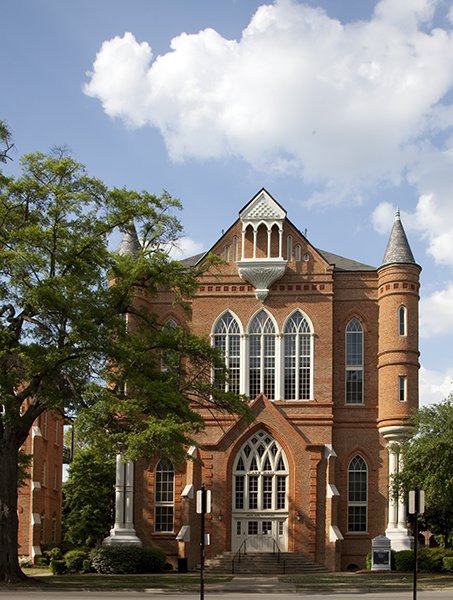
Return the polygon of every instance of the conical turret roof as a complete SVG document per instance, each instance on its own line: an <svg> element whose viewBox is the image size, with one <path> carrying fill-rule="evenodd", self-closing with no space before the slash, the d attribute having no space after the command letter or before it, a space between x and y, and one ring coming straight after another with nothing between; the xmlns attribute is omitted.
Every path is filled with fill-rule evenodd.
<svg viewBox="0 0 453 600"><path fill-rule="evenodd" d="M122 241L119 249L119 253L123 255L133 256L137 255L141 248L136 229L134 224L132 222L127 228L124 233Z"/></svg>
<svg viewBox="0 0 453 600"><path fill-rule="evenodd" d="M407 239L400 217L399 211L397 211L390 236L381 266L392 264L416 264L415 260Z"/></svg>

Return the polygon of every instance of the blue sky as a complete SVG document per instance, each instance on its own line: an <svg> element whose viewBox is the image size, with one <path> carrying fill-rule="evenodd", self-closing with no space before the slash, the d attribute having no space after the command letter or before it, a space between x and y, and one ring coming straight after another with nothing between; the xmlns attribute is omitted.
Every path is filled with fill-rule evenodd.
<svg viewBox="0 0 453 600"><path fill-rule="evenodd" d="M449 0L283 0L265 3L255 0L16 0L2 3L0 118L10 125L18 151L6 169L11 175L19 172L19 157L27 152L48 150L55 145L67 145L88 170L111 186L124 186L159 194L164 189L182 201L184 209L180 216L185 230L181 252L189 254L207 249L237 217L239 209L263 186L287 209L289 218L306 234L314 246L376 266L381 262L396 208L400 209L414 255L422 268L421 332L421 403L440 401L451 391L453 378L453 129L453 2Z"/></svg>

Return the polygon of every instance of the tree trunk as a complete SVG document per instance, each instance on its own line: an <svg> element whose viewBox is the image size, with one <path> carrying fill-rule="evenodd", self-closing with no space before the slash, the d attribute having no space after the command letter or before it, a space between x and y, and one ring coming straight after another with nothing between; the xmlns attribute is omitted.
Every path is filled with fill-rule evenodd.
<svg viewBox="0 0 453 600"><path fill-rule="evenodd" d="M14 583L26 579L26 577L20 568L18 558L18 525L17 506L18 502L17 485L18 461L18 449L15 437L4 430L0 435L0 583Z"/></svg>

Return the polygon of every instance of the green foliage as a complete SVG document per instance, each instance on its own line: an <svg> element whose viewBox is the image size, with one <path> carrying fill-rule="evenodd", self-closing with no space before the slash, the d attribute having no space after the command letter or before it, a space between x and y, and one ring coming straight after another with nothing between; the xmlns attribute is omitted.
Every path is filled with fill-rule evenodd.
<svg viewBox="0 0 453 600"><path fill-rule="evenodd" d="M418 553L418 568L420 572L439 572L443 570L443 560L448 556L453 556L453 552L450 551L443 548L421 548Z"/></svg>
<svg viewBox="0 0 453 600"><path fill-rule="evenodd" d="M412 550L403 550L395 552L395 570L401 572L406 572L413 571L414 567L414 554Z"/></svg>
<svg viewBox="0 0 453 600"><path fill-rule="evenodd" d="M448 556L443 558L443 570L449 572L453 572L453 556Z"/></svg>
<svg viewBox="0 0 453 600"><path fill-rule="evenodd" d="M57 148L49 154L29 154L22 159L22 175L16 179L0 175L0 401L3 408L0 418L0 464L14 461L14 468L5 468L0 483L0 516L17 512L17 500L5 492L17 486L15 475L19 451L36 419L47 409L73 416L81 411L80 424L83 444L89 442L111 454L121 451L127 458L150 457L158 452L175 460L184 456L186 447L203 424L194 407L248 414L246 400L211 384L212 368L216 369L220 379L228 377L221 354L210 346L209 339L196 337L181 326L169 331L137 298L151 297L161 290L168 290L175 302L184 306L197 289L197 270L170 259L168 251L181 232L181 226L174 213L181 203L165 192L159 196L123 189L109 189L99 180L88 175L83 165L74 160L65 149ZM113 234L137 231L140 242L134 256L110 251L109 242ZM17 526L11 521L0 523L0 547L6 549L2 557L16 553ZM81 516L86 532L73 534L78 543L91 544L100 535L86 514ZM0 122L0 145L9 149L10 135L4 123ZM11 562L0 567L7 581L14 570ZM162 357L171 358L171 368L162 370ZM208 258L202 265L206 269L211 263Z"/></svg>
<svg viewBox="0 0 453 600"><path fill-rule="evenodd" d="M87 559L83 560L82 569L81 573L88 573L92 571L91 561L88 557Z"/></svg>
<svg viewBox="0 0 453 600"><path fill-rule="evenodd" d="M11 132L7 124L2 120L0 120L0 163L5 163L9 157L10 159L9 153L13 146Z"/></svg>
<svg viewBox="0 0 453 600"><path fill-rule="evenodd" d="M68 478L63 487L63 516L62 523L64 540L76 547L85 547L90 548L101 542L103 538L107 535L112 523L112 515L114 498L115 466L115 459L94 447L86 447L76 452L68 471Z"/></svg>
<svg viewBox="0 0 453 600"><path fill-rule="evenodd" d="M55 575L61 575L67 572L66 563L64 559L51 559L50 564L50 569L52 574Z"/></svg>
<svg viewBox="0 0 453 600"><path fill-rule="evenodd" d="M162 551L156 548L142 548L134 546L101 546L90 551L90 558L92 566L98 573L105 574L127 574L163 572L165 564L165 556Z"/></svg>
<svg viewBox="0 0 453 600"><path fill-rule="evenodd" d="M84 571L84 563L88 560L89 564L89 551L85 549L75 549L69 551L64 555L64 559L66 567L67 572L72 573L80 573Z"/></svg>
<svg viewBox="0 0 453 600"><path fill-rule="evenodd" d="M45 567L49 566L50 561L47 557L43 556L36 558L36 565L39 567Z"/></svg>
<svg viewBox="0 0 453 600"><path fill-rule="evenodd" d="M29 467L31 463L32 456L27 454L20 449L18 452L18 463L17 486L20 487L24 485L29 478L30 480L30 474Z"/></svg>
<svg viewBox="0 0 453 600"><path fill-rule="evenodd" d="M425 491L425 513L422 519L422 526L435 534L443 536L443 543L447 548L451 542L450 533L453 529L453 472L451 468L453 461L453 397L438 404L421 408L414 416L417 434L403 445L403 471L395 482L396 486L405 494L412 489L420 489Z"/></svg>
<svg viewBox="0 0 453 600"><path fill-rule="evenodd" d="M453 558L453 551L442 548L419 548L417 555L418 570L421 572L441 572L444 568L444 561L449 558ZM403 550L395 553L395 570L402 572L410 572L414 570L414 552L411 550Z"/></svg>

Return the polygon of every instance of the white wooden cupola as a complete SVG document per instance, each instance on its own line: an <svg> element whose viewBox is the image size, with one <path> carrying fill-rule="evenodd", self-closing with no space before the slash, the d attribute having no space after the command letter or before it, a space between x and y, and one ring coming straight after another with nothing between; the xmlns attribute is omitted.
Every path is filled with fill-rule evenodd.
<svg viewBox="0 0 453 600"><path fill-rule="evenodd" d="M240 211L239 215L242 226L242 247L241 258L237 263L240 277L252 284L255 288L256 297L262 301L266 299L271 285L283 276L286 267L287 261L283 259L283 224L286 217L286 212L270 195L264 188Z"/></svg>

